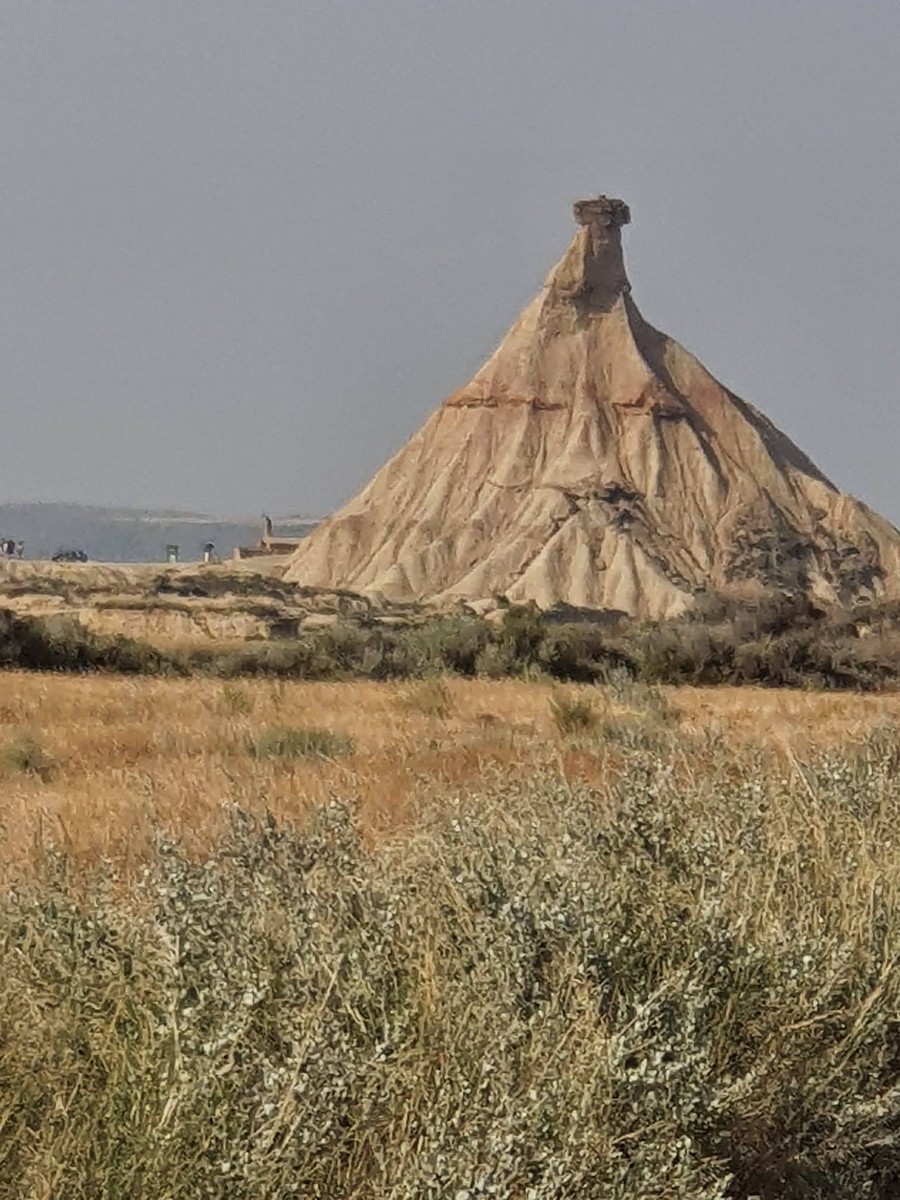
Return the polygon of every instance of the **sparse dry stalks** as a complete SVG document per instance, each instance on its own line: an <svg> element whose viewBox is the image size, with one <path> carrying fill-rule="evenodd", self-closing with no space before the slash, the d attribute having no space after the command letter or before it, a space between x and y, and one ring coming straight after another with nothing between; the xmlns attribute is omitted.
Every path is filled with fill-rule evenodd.
<svg viewBox="0 0 900 1200"><path fill-rule="evenodd" d="M398 705L401 711L421 714L426 717L441 720L449 716L453 707L452 695L447 681L442 676L429 676L424 679L404 688L398 698Z"/></svg>

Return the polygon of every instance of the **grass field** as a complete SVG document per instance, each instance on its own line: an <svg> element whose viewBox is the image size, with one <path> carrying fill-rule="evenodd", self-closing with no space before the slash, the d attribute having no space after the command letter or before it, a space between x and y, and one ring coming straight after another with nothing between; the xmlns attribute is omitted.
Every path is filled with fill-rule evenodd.
<svg viewBox="0 0 900 1200"><path fill-rule="evenodd" d="M741 689L661 689L623 680L602 688L507 680L427 679L395 684L56 676L0 674L0 1194L15 1200L214 1197L223 1200L417 1200L488 1196L512 1200L837 1200L900 1195L900 729L900 696Z"/></svg>
<svg viewBox="0 0 900 1200"><path fill-rule="evenodd" d="M727 688L595 688L512 681L446 679L403 684L242 681L236 684L106 676L80 677L9 673L0 677L0 866L17 870L50 838L76 862L92 863L105 856L123 865L139 862L159 827L201 853L219 834L228 803L271 813L279 820L302 824L311 808L336 794L357 803L364 828L373 835L410 824L418 802L474 785L483 775L526 775L539 767L600 787L613 786L622 760L614 725L665 735L686 774L703 774L710 733L733 748L759 743L781 757L864 738L868 730L900 717L900 695L859 695ZM323 757L288 746L258 753L260 742L278 731L323 728L347 737L352 745ZM553 699L587 697L598 725L612 737L568 737L553 718Z"/></svg>

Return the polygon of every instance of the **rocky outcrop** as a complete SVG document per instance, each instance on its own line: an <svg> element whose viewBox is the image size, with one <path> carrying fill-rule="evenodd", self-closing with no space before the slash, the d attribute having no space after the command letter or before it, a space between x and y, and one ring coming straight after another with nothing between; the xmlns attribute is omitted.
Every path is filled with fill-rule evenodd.
<svg viewBox="0 0 900 1200"><path fill-rule="evenodd" d="M715 380L692 354L644 321L630 294L620 233L631 217L625 202L604 196L575 204L576 233L567 251L489 360L462 389L450 396L357 497L314 531L293 556L286 578L311 586L345 588L399 600L481 599L497 595L550 607L559 603L657 617L683 612L705 590L772 586L810 594L822 602L845 602L900 592L900 533L861 503L839 492L805 455L763 415Z"/></svg>

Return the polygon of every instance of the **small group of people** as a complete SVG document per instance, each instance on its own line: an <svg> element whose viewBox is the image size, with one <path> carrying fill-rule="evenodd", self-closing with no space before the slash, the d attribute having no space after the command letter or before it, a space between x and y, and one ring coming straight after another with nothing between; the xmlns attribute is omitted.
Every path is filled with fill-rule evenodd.
<svg viewBox="0 0 900 1200"><path fill-rule="evenodd" d="M16 540L8 538L0 538L0 554L6 558L13 558L22 559L24 554L24 543L20 540Z"/></svg>

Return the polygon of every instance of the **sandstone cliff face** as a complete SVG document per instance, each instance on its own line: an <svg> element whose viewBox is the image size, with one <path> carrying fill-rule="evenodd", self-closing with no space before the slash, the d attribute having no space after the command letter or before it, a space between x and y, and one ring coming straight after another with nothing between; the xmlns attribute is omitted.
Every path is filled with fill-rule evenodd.
<svg viewBox="0 0 900 1200"><path fill-rule="evenodd" d="M511 600L617 609L639 616L662 617L685 611L703 591L762 585L803 591L828 603L900 592L900 532L861 503L839 492L803 453L761 414L718 383L688 351L644 321L632 299L622 256L621 227L631 219L625 203L603 196L574 205L579 229L566 253L487 363L465 387L450 397L358 496L314 531L291 560L287 577L302 584L382 594L387 600L476 600L503 594Z"/></svg>

